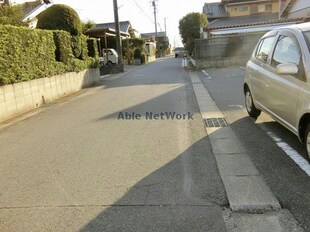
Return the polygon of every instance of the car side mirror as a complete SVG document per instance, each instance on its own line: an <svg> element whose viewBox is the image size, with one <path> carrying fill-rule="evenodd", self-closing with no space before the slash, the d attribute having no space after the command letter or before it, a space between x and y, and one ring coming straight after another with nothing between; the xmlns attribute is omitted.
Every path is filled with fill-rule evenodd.
<svg viewBox="0 0 310 232"><path fill-rule="evenodd" d="M294 75L298 73L298 68L296 64L290 63L284 63L286 64L281 64L277 65L276 70L278 74L285 75Z"/></svg>

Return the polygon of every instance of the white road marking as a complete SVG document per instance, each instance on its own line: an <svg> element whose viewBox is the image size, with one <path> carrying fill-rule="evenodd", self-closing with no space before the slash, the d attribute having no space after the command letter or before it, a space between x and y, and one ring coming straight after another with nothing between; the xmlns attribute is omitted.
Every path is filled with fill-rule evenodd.
<svg viewBox="0 0 310 232"><path fill-rule="evenodd" d="M202 70L202 71L207 78L207 79L211 79L212 77L204 70Z"/></svg>
<svg viewBox="0 0 310 232"><path fill-rule="evenodd" d="M308 176L310 176L310 165L308 161L304 158L295 150L288 144L283 141L282 140L282 139L278 137L272 132L268 131L268 129L264 126L261 123L260 125L262 128L268 135L273 141L275 141L278 146L295 162L303 171L305 171Z"/></svg>
<svg viewBox="0 0 310 232"><path fill-rule="evenodd" d="M240 66L239 67L239 68L245 70L247 68Z"/></svg>

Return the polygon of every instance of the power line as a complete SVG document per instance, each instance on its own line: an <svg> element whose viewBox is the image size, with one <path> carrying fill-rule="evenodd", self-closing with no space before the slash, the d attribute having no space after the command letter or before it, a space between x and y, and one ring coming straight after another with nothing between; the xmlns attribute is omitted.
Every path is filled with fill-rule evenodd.
<svg viewBox="0 0 310 232"><path fill-rule="evenodd" d="M144 13L151 22L154 23L153 19L151 19L151 18L140 6L136 1L137 0L133 0L133 1L140 10L143 14Z"/></svg>

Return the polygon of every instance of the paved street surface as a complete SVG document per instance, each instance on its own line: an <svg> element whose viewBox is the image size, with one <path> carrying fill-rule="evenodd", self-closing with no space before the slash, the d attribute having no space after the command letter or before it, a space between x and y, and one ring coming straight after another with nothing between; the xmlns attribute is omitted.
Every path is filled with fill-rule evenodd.
<svg viewBox="0 0 310 232"><path fill-rule="evenodd" d="M249 118L244 107L243 87L244 70L237 67L233 68L211 69L205 70L208 76L201 72L198 73L201 79L219 108L228 120L228 122L252 161L265 181L271 189L279 201L283 209L289 210L293 215L299 224L303 227L305 231L310 231L310 214L309 210L310 206L310 177L284 152L289 152L295 151L304 157L306 157L301 145L296 136L277 123L264 113L256 121ZM283 151L270 136L271 133L281 143L285 149Z"/></svg>
<svg viewBox="0 0 310 232"><path fill-rule="evenodd" d="M113 75L105 77L100 86L84 90L78 96L47 107L44 111L8 127L0 131L0 231L220 231L227 231L222 214L228 206L225 190L221 180L195 97L188 73L181 68L181 59L168 58L143 66L121 75ZM298 188L290 190L300 195L306 188L305 176ZM288 182L291 171L282 171L280 176L282 182ZM168 119L162 112L183 114L174 119ZM301 172L294 169L295 178L302 176ZM300 198L298 208L304 201ZM247 124L254 124L246 118ZM264 157L264 150L258 154ZM284 191L287 186L281 185ZM263 134L257 127L258 133Z"/></svg>

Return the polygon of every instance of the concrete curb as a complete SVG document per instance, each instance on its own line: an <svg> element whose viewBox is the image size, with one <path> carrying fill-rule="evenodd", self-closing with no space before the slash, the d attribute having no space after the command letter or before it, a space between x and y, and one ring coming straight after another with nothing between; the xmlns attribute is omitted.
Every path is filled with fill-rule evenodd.
<svg viewBox="0 0 310 232"><path fill-rule="evenodd" d="M212 150L215 156L221 177L227 193L227 195L232 211L236 212L259 213L270 210L277 210L281 209L280 204L270 189L265 183L252 162L245 152L245 150L232 130L229 125L224 127L218 126L210 127L206 124L206 130L211 144ZM196 72L189 72L192 84L203 120L218 119L225 118L202 83Z"/></svg>

